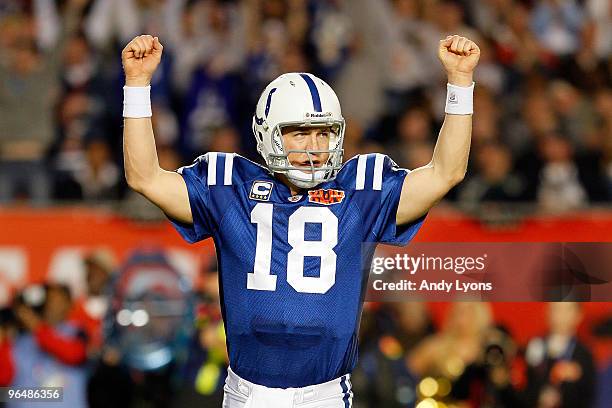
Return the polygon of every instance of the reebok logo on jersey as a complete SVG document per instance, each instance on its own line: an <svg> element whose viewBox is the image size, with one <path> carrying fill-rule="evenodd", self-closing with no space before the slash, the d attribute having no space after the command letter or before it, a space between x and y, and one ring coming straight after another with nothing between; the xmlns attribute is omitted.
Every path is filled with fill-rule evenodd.
<svg viewBox="0 0 612 408"><path fill-rule="evenodd" d="M269 201L269 200L273 186L273 182L263 181L254 181L249 196L250 199L261 201Z"/></svg>
<svg viewBox="0 0 612 408"><path fill-rule="evenodd" d="M303 196L301 195L294 195L296 196L291 196L287 198L289 202L295 203L301 200Z"/></svg>
<svg viewBox="0 0 612 408"><path fill-rule="evenodd" d="M327 205L329 205L341 203L345 195L344 191L332 189L320 189L318 190L314 190L308 191L309 198L309 202Z"/></svg>

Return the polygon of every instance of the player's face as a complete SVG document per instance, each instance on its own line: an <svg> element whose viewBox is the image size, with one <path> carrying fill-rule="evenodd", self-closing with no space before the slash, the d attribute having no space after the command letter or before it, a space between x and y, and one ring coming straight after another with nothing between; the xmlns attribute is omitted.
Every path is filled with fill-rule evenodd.
<svg viewBox="0 0 612 408"><path fill-rule="evenodd" d="M308 150L313 151L328 150L330 145L330 139L332 136L332 131L331 127L287 127L282 130L283 143L286 151L297 150ZM298 167L310 167L310 162L309 155L305 153L293 152L288 154L288 158L291 165ZM314 167L320 167L325 165L330 155L329 152L310 153ZM308 170L301 170L305 172L311 172Z"/></svg>

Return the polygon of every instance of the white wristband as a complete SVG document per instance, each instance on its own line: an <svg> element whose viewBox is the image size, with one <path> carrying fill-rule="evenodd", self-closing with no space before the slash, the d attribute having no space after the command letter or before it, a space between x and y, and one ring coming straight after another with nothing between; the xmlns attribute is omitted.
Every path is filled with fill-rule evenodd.
<svg viewBox="0 0 612 408"><path fill-rule="evenodd" d="M140 118L151 117L152 115L150 95L151 86L141 87L134 87L124 86L123 118Z"/></svg>
<svg viewBox="0 0 612 408"><path fill-rule="evenodd" d="M447 93L445 111L447 114L466 115L473 114L473 93L475 84L473 81L470 87L462 87L450 84L447 83Z"/></svg>

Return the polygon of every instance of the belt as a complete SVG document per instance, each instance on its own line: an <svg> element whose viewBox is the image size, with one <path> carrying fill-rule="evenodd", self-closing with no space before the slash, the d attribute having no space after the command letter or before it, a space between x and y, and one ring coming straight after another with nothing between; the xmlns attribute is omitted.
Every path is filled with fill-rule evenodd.
<svg viewBox="0 0 612 408"><path fill-rule="evenodd" d="M299 403L327 398L351 393L350 373L327 382L299 388L273 388L267 387L250 382L242 378L228 368L228 375L225 383L231 388L238 391L247 396L251 395L255 389L267 391L265 392L282 394L286 399L292 395L295 403Z"/></svg>

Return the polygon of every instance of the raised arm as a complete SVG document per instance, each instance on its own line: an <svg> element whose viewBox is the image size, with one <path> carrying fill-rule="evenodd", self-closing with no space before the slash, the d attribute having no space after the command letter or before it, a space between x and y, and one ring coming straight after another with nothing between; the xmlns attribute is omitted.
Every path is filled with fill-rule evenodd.
<svg viewBox="0 0 612 408"><path fill-rule="evenodd" d="M463 180L466 172L470 147L472 128L472 113L458 114L449 113L448 107L447 113L434 150L433 157L430 163L411 172L405 178L396 217L396 224L405 224L417 219L423 215L447 194L449 190ZM478 62L480 55L480 50L474 42L466 38L454 35L440 41L438 55L448 75L448 83L452 86L469 88L473 83L473 72ZM465 92L471 95L467 89L455 89L455 96L450 92L446 99L451 98L447 106L453 106L453 102L457 102L460 108L467 106L471 113L471 96L465 95L468 101L462 100Z"/></svg>
<svg viewBox="0 0 612 408"><path fill-rule="evenodd" d="M146 112L149 101L148 95L151 78L161 59L163 48L158 38L147 35L140 35L129 42L122 52L122 61L126 78L126 93L126 108L123 114L131 117L125 117L124 122L123 140L125 175L129 186L155 204L171 217L184 223L192 223L192 217L187 188L182 176L175 172L165 171L159 166L150 114Z"/></svg>

